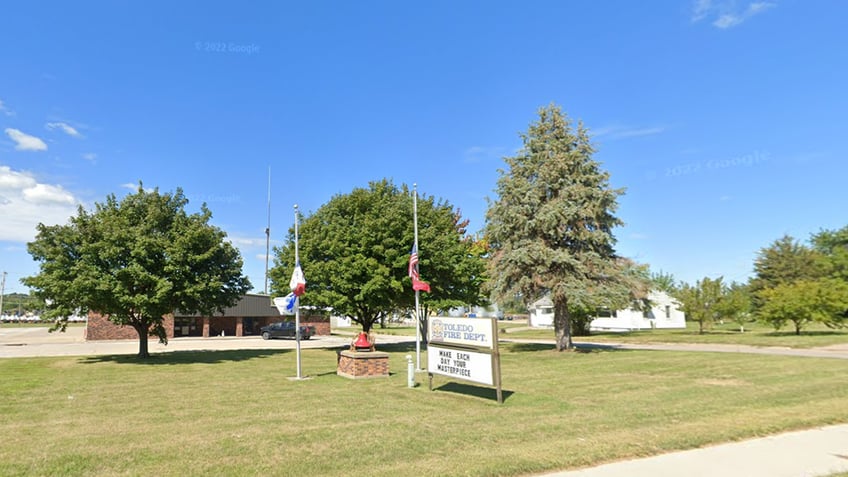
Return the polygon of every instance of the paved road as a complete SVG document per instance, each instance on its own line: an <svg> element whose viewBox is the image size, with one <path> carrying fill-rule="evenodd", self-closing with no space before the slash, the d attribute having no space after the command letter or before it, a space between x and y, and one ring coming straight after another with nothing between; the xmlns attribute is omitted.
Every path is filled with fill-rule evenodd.
<svg viewBox="0 0 848 477"><path fill-rule="evenodd" d="M585 469L547 474L543 477L807 477L826 476L839 472L848 472L848 424L777 435L735 443L728 443L705 448L666 454L642 459L623 461ZM69 328L67 333L48 333L46 328L12 328L0 326L0 358L36 356L62 356L137 353L138 341L84 341L82 327ZM578 343L579 346L600 348L749 353L848 359L848 344L812 349L768 348L734 345L666 344L616 344ZM297 344L292 340L263 340L258 337L214 337L210 338L179 338L171 340L167 346L150 341L150 353L182 350L263 349L292 349ZM303 348L340 347L349 345L352 336L320 336L301 343ZM380 335L379 342L412 342L412 337ZM543 343L553 344L553 340L520 340L507 338L503 341Z"/></svg>
<svg viewBox="0 0 848 477"><path fill-rule="evenodd" d="M12 328L0 326L0 358L51 356L76 356L138 354L138 340L121 340L87 341L83 337L84 327L69 327L65 333L49 333L47 327L32 327ZM155 353L192 350L279 349L294 349L297 341L290 339L265 340L256 337L173 338L166 346L153 339L149 343L149 353ZM309 340L301 340L302 349L317 348L332 348L348 346L353 337L332 335L334 336L316 336ZM378 342L387 343L404 342L415 338L381 335Z"/></svg>

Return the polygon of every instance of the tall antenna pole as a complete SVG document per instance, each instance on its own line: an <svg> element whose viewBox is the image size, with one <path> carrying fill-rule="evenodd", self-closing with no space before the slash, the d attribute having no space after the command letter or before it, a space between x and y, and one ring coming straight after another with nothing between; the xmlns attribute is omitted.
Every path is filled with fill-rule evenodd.
<svg viewBox="0 0 848 477"><path fill-rule="evenodd" d="M270 243L270 232L271 210L271 169L269 165L268 172L268 190L267 213L268 213L267 220L267 225L265 230L266 238L265 274L265 279L264 294L268 296L269 274L269 265Z"/></svg>
<svg viewBox="0 0 848 477"><path fill-rule="evenodd" d="M300 331L299 296L295 295L295 326L296 346L297 350L296 353L297 379L302 379L301 364L301 354ZM298 231L299 214L297 204L294 205L295 223L295 267L299 266L299 254Z"/></svg>
<svg viewBox="0 0 848 477"><path fill-rule="evenodd" d="M421 355L421 322L419 304L419 290L415 290L415 305L416 327L416 368L418 371L422 371L420 353ZM417 253L418 251L418 235L417 212L417 184L413 183L413 204L414 226L414 247Z"/></svg>
<svg viewBox="0 0 848 477"><path fill-rule="evenodd" d="M0 317L2 317L3 313L3 304L5 289L5 283L7 272L3 270L2 274L2 278L0 280Z"/></svg>

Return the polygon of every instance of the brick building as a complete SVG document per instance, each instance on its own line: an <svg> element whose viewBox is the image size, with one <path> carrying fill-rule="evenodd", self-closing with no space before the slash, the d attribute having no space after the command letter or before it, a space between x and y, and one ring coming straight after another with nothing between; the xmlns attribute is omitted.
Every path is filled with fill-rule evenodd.
<svg viewBox="0 0 848 477"><path fill-rule="evenodd" d="M261 327L274 322L281 321L294 320L294 316L281 316L268 295L245 294L234 306L226 308L221 315L205 316L197 314L183 314L178 311L165 317L163 322L169 339L185 337L236 336L259 336ZM89 312L86 331L86 340L105 340L138 339L137 333L133 327L116 325L100 314ZM330 323L329 318L318 316L305 316L301 314L301 324L314 326L318 335L330 335Z"/></svg>

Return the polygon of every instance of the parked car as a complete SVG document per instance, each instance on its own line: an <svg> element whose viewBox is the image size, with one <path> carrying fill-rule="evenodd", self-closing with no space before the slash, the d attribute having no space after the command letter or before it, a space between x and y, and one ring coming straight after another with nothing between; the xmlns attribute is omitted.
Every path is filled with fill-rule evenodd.
<svg viewBox="0 0 848 477"><path fill-rule="evenodd" d="M282 338L286 337L295 338L295 323L290 321L284 321L280 322L276 322L260 328L262 339ZM315 333L315 328L312 326L300 325L300 333L301 339L310 339Z"/></svg>

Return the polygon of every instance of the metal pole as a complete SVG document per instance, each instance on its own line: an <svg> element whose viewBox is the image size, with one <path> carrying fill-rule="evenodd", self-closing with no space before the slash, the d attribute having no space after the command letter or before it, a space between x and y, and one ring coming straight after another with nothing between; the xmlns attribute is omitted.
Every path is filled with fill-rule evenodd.
<svg viewBox="0 0 848 477"><path fill-rule="evenodd" d="M296 354L297 378L302 379L301 366L301 354L300 331L299 296L295 296L295 318ZM297 204L294 205L295 221L295 267L299 266L298 233L298 227L299 217Z"/></svg>
<svg viewBox="0 0 848 477"><path fill-rule="evenodd" d="M5 289L5 283L7 272L3 271L2 274L2 278L0 281L0 317L2 317L3 313L3 304Z"/></svg>
<svg viewBox="0 0 848 477"><path fill-rule="evenodd" d="M421 343L421 332L420 334L421 323L419 305L419 290L415 290L415 298L416 348L416 369L421 371L421 351L420 347ZM417 184L413 183L413 204L414 226L414 248L418 254L418 236L417 213ZM420 259L420 252L419 254L419 261Z"/></svg>
<svg viewBox="0 0 848 477"><path fill-rule="evenodd" d="M265 274L265 281L264 294L268 295L269 273L269 264L270 242L270 233L271 211L271 169L269 166L268 173L268 195L267 210L268 208L267 226L265 230L266 238Z"/></svg>

